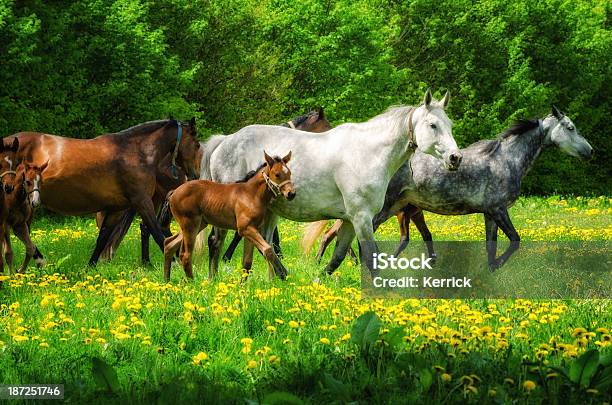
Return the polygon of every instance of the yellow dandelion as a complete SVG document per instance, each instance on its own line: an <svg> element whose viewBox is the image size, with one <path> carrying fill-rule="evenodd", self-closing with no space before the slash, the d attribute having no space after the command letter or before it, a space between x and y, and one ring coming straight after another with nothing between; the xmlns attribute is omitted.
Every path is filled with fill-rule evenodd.
<svg viewBox="0 0 612 405"><path fill-rule="evenodd" d="M440 377L442 381L446 382L450 382L452 380L452 376L451 375L447 373L442 373Z"/></svg>
<svg viewBox="0 0 612 405"><path fill-rule="evenodd" d="M523 388L527 391L531 391L535 389L537 385L536 384L536 383L530 380L526 380L523 384Z"/></svg>
<svg viewBox="0 0 612 405"><path fill-rule="evenodd" d="M250 360L249 362L248 360L247 367L249 369L253 369L257 367L257 362L254 360Z"/></svg>
<svg viewBox="0 0 612 405"><path fill-rule="evenodd" d="M331 343L329 339L325 337L322 338L318 341L323 344L328 345Z"/></svg>

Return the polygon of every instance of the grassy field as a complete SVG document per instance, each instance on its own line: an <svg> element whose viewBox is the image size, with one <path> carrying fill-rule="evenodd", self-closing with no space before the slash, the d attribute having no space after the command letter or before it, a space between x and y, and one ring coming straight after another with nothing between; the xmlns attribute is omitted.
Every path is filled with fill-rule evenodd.
<svg viewBox="0 0 612 405"><path fill-rule="evenodd" d="M0 293L0 384L37 383L64 383L67 399L76 402L116 402L166 403L187 402L273 403L365 402L369 403L560 402L610 403L612 387L612 306L609 300L389 300L361 298L359 267L348 259L334 275L317 284L311 283L323 268L298 250L303 224L281 223L281 238L290 275L286 282L268 280L266 266L259 256L255 262L253 276L241 284L240 254L222 268L218 281L207 282L207 265L197 265L195 282L186 282L181 267L174 267L171 284L163 283L160 253L152 246L153 268L139 267L139 237L134 226L113 262L89 269L86 264L95 240L95 226L92 218L43 217L34 223L33 238L49 262L43 270L30 268L26 276L4 277ZM523 240L612 240L612 198L568 198L521 198L510 213ZM425 215L436 240L484 240L482 216L448 217ZM397 223L392 219L378 232L379 239L398 239ZM23 251L20 242L14 241L19 262Z"/></svg>

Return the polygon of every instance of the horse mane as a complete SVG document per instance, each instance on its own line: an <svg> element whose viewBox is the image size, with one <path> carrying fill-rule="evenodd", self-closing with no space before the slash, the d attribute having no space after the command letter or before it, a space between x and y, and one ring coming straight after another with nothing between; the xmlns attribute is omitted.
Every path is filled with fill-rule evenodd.
<svg viewBox="0 0 612 405"><path fill-rule="evenodd" d="M476 149L483 154L490 155L494 154L498 149L503 141L513 136L520 136L538 127L539 123L537 119L521 119L516 121L509 127L499 135L497 139L483 140L478 141L467 147L466 149Z"/></svg>
<svg viewBox="0 0 612 405"><path fill-rule="evenodd" d="M237 183L244 183L251 179L253 177L266 166L266 162L262 162L257 168L257 169L249 171L245 176L245 177L238 181L235 182ZM275 163L282 162L282 158L278 156L273 156Z"/></svg>
<svg viewBox="0 0 612 405"><path fill-rule="evenodd" d="M110 134L115 136L128 137L141 135L146 133L150 133L162 128L171 123L174 123L176 126L176 120L170 119L160 120L150 121L133 126L121 131Z"/></svg>
<svg viewBox="0 0 612 405"><path fill-rule="evenodd" d="M297 127L303 123L305 121L311 116L313 115L314 111L312 111L307 113L291 119L291 121L295 127ZM279 124L279 126L288 127L290 127L288 123L286 122L282 122L284 123Z"/></svg>

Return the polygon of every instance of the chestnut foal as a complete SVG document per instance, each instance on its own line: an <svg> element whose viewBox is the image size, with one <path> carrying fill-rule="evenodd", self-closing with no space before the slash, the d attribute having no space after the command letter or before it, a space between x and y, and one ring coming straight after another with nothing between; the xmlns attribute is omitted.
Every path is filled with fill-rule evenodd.
<svg viewBox="0 0 612 405"><path fill-rule="evenodd" d="M39 250L32 241L30 237L30 233L34 210L41 203L40 190L42 183L42 173L48 165L45 162L40 168L24 162L17 167L13 186L14 186L13 192L7 196L8 213L7 224L4 231L4 240L5 258L8 265L10 273L13 274L13 252L10 239L10 229L12 229L15 235L22 241L25 246L25 253L24 260L18 271L20 273L24 273L31 258L34 257L38 267L44 266L44 258Z"/></svg>
<svg viewBox="0 0 612 405"><path fill-rule="evenodd" d="M169 209L181 228L180 232L165 239L164 246L164 276L166 281L170 280L171 262L180 246L180 258L187 278L193 278L192 265L192 256L196 237L208 224L220 228L237 230L245 239L243 266L247 274L251 269L253 257L253 246L257 247L267 260L270 278L274 277L274 272L282 279L286 279L287 271L272 248L257 230L264 220L269 203L275 198L281 195L290 201L296 196L291 177L291 172L287 166L291 156L291 151L283 158L271 157L264 152L265 162L257 170L250 173L240 183L222 184L204 180L197 180L186 182L168 195ZM216 272L209 259L209 280L213 279Z"/></svg>

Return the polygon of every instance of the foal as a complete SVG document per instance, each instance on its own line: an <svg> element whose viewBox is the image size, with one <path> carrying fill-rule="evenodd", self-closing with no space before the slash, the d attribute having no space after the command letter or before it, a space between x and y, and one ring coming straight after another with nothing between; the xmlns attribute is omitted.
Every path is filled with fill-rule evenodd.
<svg viewBox="0 0 612 405"><path fill-rule="evenodd" d="M287 166L291 156L291 151L283 158L269 156L264 151L265 163L256 170L248 174L243 181L237 183L223 184L205 180L188 181L169 194L168 201L171 212L181 228L181 232L167 238L164 243L164 276L166 281L170 280L171 263L176 251L181 247L180 258L187 278L193 278L192 267L192 256L196 237L208 224L220 228L237 230L239 234L245 238L245 254L243 258L243 266L248 273L252 264L253 246L257 247L267 260L269 269L269 275L273 278L273 270L282 280L286 278L287 271L272 248L258 231L265 217L269 203L281 194L290 202L296 195L291 178L291 172ZM210 262L212 255L209 259L209 279L213 280L216 271Z"/></svg>
<svg viewBox="0 0 612 405"><path fill-rule="evenodd" d="M33 217L34 209L39 206L41 201L40 194L40 190L42 183L42 173L48 165L46 163L39 167L33 166L27 163L21 163L16 170L13 192L7 196L8 215L7 222L4 232L4 240L5 258L8 265L10 273L13 274L13 252L10 239L10 229L12 229L15 235L22 241L25 246L25 253L24 260L18 271L20 273L24 273L31 258L34 257L38 267L44 266L44 258L39 250L32 241L30 237L31 224Z"/></svg>

